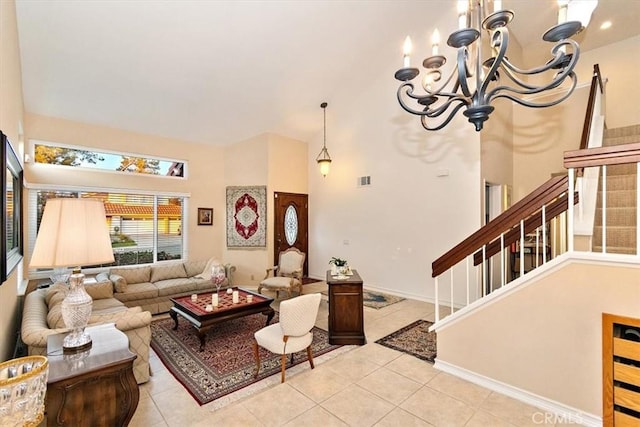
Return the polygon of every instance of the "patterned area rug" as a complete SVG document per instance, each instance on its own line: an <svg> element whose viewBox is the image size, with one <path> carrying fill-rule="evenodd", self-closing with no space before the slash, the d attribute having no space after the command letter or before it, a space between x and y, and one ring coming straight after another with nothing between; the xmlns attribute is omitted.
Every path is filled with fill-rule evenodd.
<svg viewBox="0 0 640 427"><path fill-rule="evenodd" d="M437 355L437 349L436 332L428 332L428 328L434 323L423 320L419 320L411 324L376 341L379 344L414 356L420 359L433 363Z"/></svg>
<svg viewBox="0 0 640 427"><path fill-rule="evenodd" d="M399 297L392 295L376 292L365 290L363 290L363 306L376 309L380 309L404 300L406 298ZM326 298L328 295L328 291L323 291L321 292Z"/></svg>
<svg viewBox="0 0 640 427"><path fill-rule="evenodd" d="M265 326L266 317L262 313L224 322L207 332L205 351L199 352L199 340L193 327L184 319L179 317L179 325L176 331L172 330L174 323L170 318L153 321L151 325L152 338L151 346L167 368L201 405L205 404L256 383L270 376L280 373L280 356L260 348L261 367L259 376L254 379L255 363L253 345L253 333ZM313 332L314 336L312 347L315 363L317 357L340 347L328 344L328 333L314 326ZM305 350L294 355L294 366L303 363L309 366ZM278 313L270 324L278 322ZM288 356L287 375L290 366ZM281 377L277 374L277 383Z"/></svg>
<svg viewBox="0 0 640 427"><path fill-rule="evenodd" d="M404 300L404 298L392 295L386 294L365 290L363 292L363 305L370 308L379 309L396 303Z"/></svg>

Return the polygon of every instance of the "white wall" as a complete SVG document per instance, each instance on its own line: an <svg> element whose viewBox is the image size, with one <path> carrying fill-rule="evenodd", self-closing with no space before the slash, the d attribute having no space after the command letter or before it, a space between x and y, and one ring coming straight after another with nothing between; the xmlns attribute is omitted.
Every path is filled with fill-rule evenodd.
<svg viewBox="0 0 640 427"><path fill-rule="evenodd" d="M347 259L350 265L358 270L367 286L420 299L433 299L433 280L431 276L431 262L476 229L480 223L480 137L461 114L441 132L427 132L421 127L419 118L404 112L396 99L397 81L392 78L399 60L378 69L368 68L368 78L360 80L357 90L341 94L330 100L327 110L327 146L333 159L330 175L323 179L314 161L322 145L322 135L309 143L310 223L310 276L323 278L330 258L335 256ZM357 176L371 175L371 187L356 187ZM438 177L438 171L448 171L448 176ZM398 48L388 47L392 54L398 54Z"/></svg>

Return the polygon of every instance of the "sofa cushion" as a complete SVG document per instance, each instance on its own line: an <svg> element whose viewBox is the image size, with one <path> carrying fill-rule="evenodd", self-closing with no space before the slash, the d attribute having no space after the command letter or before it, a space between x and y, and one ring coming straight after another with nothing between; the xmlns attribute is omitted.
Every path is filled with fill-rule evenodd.
<svg viewBox="0 0 640 427"><path fill-rule="evenodd" d="M47 323L50 329L64 328L65 324L62 315L61 308L61 304L59 303L49 308L47 315Z"/></svg>
<svg viewBox="0 0 640 427"><path fill-rule="evenodd" d="M211 278L211 271L214 265L221 265L220 261L215 258L211 258L207 263L201 273L195 276L195 278L198 278L210 280Z"/></svg>
<svg viewBox="0 0 640 427"><path fill-rule="evenodd" d="M189 260L184 262L184 267L188 278L189 277L193 277L202 273L204 269L208 262L208 260Z"/></svg>
<svg viewBox="0 0 640 427"><path fill-rule="evenodd" d="M148 282L150 281L151 273L151 266L147 266L133 267L129 267L111 268L110 274L115 274L121 276L126 280L127 284L132 284Z"/></svg>
<svg viewBox="0 0 640 427"><path fill-rule="evenodd" d="M95 278L99 282L101 282L109 280L109 273L107 272L100 272L102 273L98 273Z"/></svg>
<svg viewBox="0 0 640 427"><path fill-rule="evenodd" d="M129 301L135 301L155 298L159 296L158 289L155 285L149 282L143 283L137 283L133 284L129 283L126 288L124 292L118 292L114 293L114 297L118 300L125 303Z"/></svg>
<svg viewBox="0 0 640 427"><path fill-rule="evenodd" d="M45 301L48 307L51 303L51 299L58 294L62 294L62 298L64 298L65 297L68 290L68 286L64 284L60 283L56 283L56 284L51 285L46 291Z"/></svg>
<svg viewBox="0 0 640 427"><path fill-rule="evenodd" d="M113 297L113 287L111 281L107 280L106 282L97 282L99 283L85 285L85 289L90 296L94 300L107 299Z"/></svg>
<svg viewBox="0 0 640 427"><path fill-rule="evenodd" d="M151 277L150 281L155 283L156 282L169 279L180 278L186 278L187 274L184 268L183 263L172 263L168 264L157 265L153 266L151 270Z"/></svg>
<svg viewBox="0 0 640 427"><path fill-rule="evenodd" d="M123 311L126 309L125 305L120 301L114 298L108 298L102 299L94 300L92 306L92 315L96 314L102 314Z"/></svg>
<svg viewBox="0 0 640 427"><path fill-rule="evenodd" d="M125 292L128 284L124 277L121 276L117 274L112 274L108 277L113 285L115 292Z"/></svg>
<svg viewBox="0 0 640 427"><path fill-rule="evenodd" d="M191 279L181 278L174 278L176 279L171 279L159 281L154 283L158 290L158 296L171 296L182 293L194 291L196 290L196 285L195 281Z"/></svg>

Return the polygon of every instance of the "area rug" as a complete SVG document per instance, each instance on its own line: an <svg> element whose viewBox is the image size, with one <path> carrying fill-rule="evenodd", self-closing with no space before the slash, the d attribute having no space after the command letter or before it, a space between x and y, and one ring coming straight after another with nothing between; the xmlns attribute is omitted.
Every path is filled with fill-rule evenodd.
<svg viewBox="0 0 640 427"><path fill-rule="evenodd" d="M380 309L404 300L405 298L387 294L364 290L363 293L363 306L376 309Z"/></svg>
<svg viewBox="0 0 640 427"><path fill-rule="evenodd" d="M151 325L152 338L151 346L165 366L188 391L200 405L208 403L257 383L270 376L280 373L280 356L261 349L261 367L259 376L254 379L255 365L253 339L254 332L265 326L265 315L257 314L224 322L207 332L205 350L200 352L197 334L193 327L185 320L179 317L179 325L177 330L173 332L174 321L169 318L153 321ZM315 363L319 356L342 347L328 344L328 333L314 326L312 347ZM305 364L309 368L306 351L294 353L294 365ZM287 375L290 375L290 362L288 357ZM278 322L277 313L271 324ZM281 376L276 375L278 384Z"/></svg>
<svg viewBox="0 0 640 427"><path fill-rule="evenodd" d="M379 344L411 355L428 362L433 363L437 355L437 349L436 332L428 332L428 328L434 323L424 320L419 320L376 341Z"/></svg>
<svg viewBox="0 0 640 427"><path fill-rule="evenodd" d="M392 295L376 292L365 290L363 290L363 306L376 309L380 309L404 300L406 298L399 297ZM321 292L326 298L328 295L328 291L323 291Z"/></svg>

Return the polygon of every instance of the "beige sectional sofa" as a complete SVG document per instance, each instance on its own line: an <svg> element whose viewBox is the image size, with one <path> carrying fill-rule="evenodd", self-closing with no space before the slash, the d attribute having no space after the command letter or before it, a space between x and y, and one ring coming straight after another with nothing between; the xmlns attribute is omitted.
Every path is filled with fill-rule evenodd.
<svg viewBox="0 0 640 427"><path fill-rule="evenodd" d="M149 381L149 349L151 337L150 325L152 314L167 312L171 306L170 298L216 289L204 270L209 271L215 260L164 263L135 267L121 267L113 268L96 276L96 283L85 284L86 291L93 297L92 315L89 321L89 325L112 323L129 337L129 349L137 355L133 365L135 378L139 384ZM66 295L67 286L59 283L46 288L34 290L25 297L21 331L21 339L28 347L29 354L46 354L47 337L52 334L67 332L61 314L61 303ZM228 286L235 267L228 265L225 268L227 276L223 287Z"/></svg>

